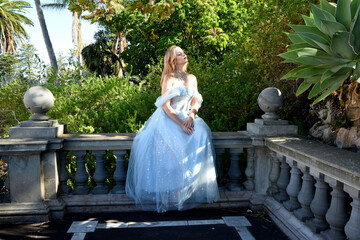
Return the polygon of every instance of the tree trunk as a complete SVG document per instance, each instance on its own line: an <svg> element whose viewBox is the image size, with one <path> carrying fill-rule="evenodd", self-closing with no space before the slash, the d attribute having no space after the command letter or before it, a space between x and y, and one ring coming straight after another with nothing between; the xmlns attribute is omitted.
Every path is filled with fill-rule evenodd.
<svg viewBox="0 0 360 240"><path fill-rule="evenodd" d="M52 45L47 28L44 16L40 2L40 0L34 0L38 17L39 21L41 27L44 40L47 50L50 60L51 66L56 69L56 72L58 69L57 62L56 58Z"/></svg>
<svg viewBox="0 0 360 240"><path fill-rule="evenodd" d="M118 57L125 49L126 45L126 41L123 35L123 32L119 32L116 36L112 49L113 53L117 55ZM124 63L123 59L119 58L119 67L118 76L120 77L124 77L126 76L124 68ZM119 49L119 54L118 51L118 47Z"/></svg>
<svg viewBox="0 0 360 240"><path fill-rule="evenodd" d="M72 42L73 44L76 48L76 56L80 64L81 64L82 59L81 58L82 43L81 26L81 14L75 11L73 11L72 33Z"/></svg>

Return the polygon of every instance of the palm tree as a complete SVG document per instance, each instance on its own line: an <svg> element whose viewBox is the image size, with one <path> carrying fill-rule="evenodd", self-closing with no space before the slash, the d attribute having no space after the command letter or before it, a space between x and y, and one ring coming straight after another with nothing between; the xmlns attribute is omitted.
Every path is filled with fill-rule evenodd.
<svg viewBox="0 0 360 240"><path fill-rule="evenodd" d="M113 51L113 46L114 38L118 38L114 34L110 34L102 30L96 33L94 38L96 39L95 43L90 44L83 48L82 52L82 56L84 61L84 67L89 71L98 75L104 76L105 75L119 75L119 71L123 69L119 66L121 66L121 62L118 56Z"/></svg>
<svg viewBox="0 0 360 240"><path fill-rule="evenodd" d="M44 16L40 2L40 0L34 0L37 12L38 17L42 31L44 40L47 50L50 59L51 65L51 66L57 70L58 68L56 58L52 45L48 32Z"/></svg>
<svg viewBox="0 0 360 240"><path fill-rule="evenodd" d="M73 16L72 27L72 41L73 45L77 47L76 54L76 55L78 59L80 63L81 61L81 52L82 48L81 31L81 15L82 14L77 11L72 11ZM72 3L77 3L77 0L53 0L53 3L49 3L41 5L45 8L60 9L68 9L69 5Z"/></svg>
<svg viewBox="0 0 360 240"><path fill-rule="evenodd" d="M16 49L20 41L22 44L27 37L28 39L28 35L22 25L23 24L34 26L33 25L32 21L23 15L26 11L25 10L26 8L30 8L30 4L24 1L18 1L0 0L0 29L1 33L0 38L0 47L3 54L15 53Z"/></svg>

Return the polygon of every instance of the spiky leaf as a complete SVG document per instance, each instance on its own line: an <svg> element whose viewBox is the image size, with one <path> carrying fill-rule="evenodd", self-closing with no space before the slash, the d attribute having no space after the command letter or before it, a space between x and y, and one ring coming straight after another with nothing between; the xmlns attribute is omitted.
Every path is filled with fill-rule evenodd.
<svg viewBox="0 0 360 240"><path fill-rule="evenodd" d="M351 5L350 3L351 13L351 18L354 19L358 8L360 7L360 0L352 0Z"/></svg>
<svg viewBox="0 0 360 240"><path fill-rule="evenodd" d="M351 38L354 38L354 36L348 32L339 32L335 34L334 33L330 47L332 51L337 57L349 59L354 59L355 55L350 45L349 44L349 35L351 40Z"/></svg>
<svg viewBox="0 0 360 240"><path fill-rule="evenodd" d="M321 25L323 32L330 36L331 38L336 32L340 32L347 31L346 27L342 24L337 22L334 22L326 20L321 20Z"/></svg>
<svg viewBox="0 0 360 240"><path fill-rule="evenodd" d="M329 45L325 44L319 42L314 40L313 43L314 41L314 45L315 44L323 50L330 55L331 55L333 54L331 50Z"/></svg>
<svg viewBox="0 0 360 240"><path fill-rule="evenodd" d="M359 54L360 52L360 16L360 6L359 6L355 15L354 23L353 24L350 33L351 31L351 35L355 37L354 38L350 43L352 49L355 54Z"/></svg>
<svg viewBox="0 0 360 240"><path fill-rule="evenodd" d="M334 16L335 16L336 11L336 7L331 4L326 0L321 0L320 3L320 7L321 9L326 11L330 13Z"/></svg>
<svg viewBox="0 0 360 240"><path fill-rule="evenodd" d="M321 9L318 7L314 5L311 5L311 11L312 11L315 24L318 29L321 29L321 20L326 20L336 22L335 16L330 13L326 11Z"/></svg>
<svg viewBox="0 0 360 240"><path fill-rule="evenodd" d="M287 49L292 50L307 48L311 48L313 46L305 42L302 43L293 44Z"/></svg>
<svg viewBox="0 0 360 240"><path fill-rule="evenodd" d="M358 79L360 78L360 62L358 62L357 61L356 66L354 70L354 76L357 80Z"/></svg>
<svg viewBox="0 0 360 240"><path fill-rule="evenodd" d="M301 70L307 67L305 66L302 66L295 68L290 71L285 75L280 79L297 79L296 74Z"/></svg>
<svg viewBox="0 0 360 240"><path fill-rule="evenodd" d="M285 33L289 38L290 39L292 43L296 44L297 43L303 43L304 41L298 34L294 33Z"/></svg>
<svg viewBox="0 0 360 240"><path fill-rule="evenodd" d="M316 99L314 99L316 100L312 103L315 104L323 100L324 99L336 90L342 85L342 82L339 82L335 84L334 85L324 92Z"/></svg>
<svg viewBox="0 0 360 240"><path fill-rule="evenodd" d="M310 99L314 97L319 94L322 90L320 86L320 81L316 83L311 90L308 96L309 100Z"/></svg>
<svg viewBox="0 0 360 240"><path fill-rule="evenodd" d="M306 16L303 15L302 18L303 16L304 21L307 26L315 26L315 23L313 18Z"/></svg>
<svg viewBox="0 0 360 240"><path fill-rule="evenodd" d="M318 67L308 67L303 69L302 69L297 72L295 76L298 78L307 78L315 76L321 76L326 70L326 69Z"/></svg>
<svg viewBox="0 0 360 240"><path fill-rule="evenodd" d="M295 30L296 33L303 37L304 36L314 36L314 40L324 43L328 43L330 42L330 38L325 34L318 29L318 27L312 26L299 25L295 25L289 24L290 27ZM321 22L320 20L320 24L321 26Z"/></svg>
<svg viewBox="0 0 360 240"><path fill-rule="evenodd" d="M347 29L349 32L351 25L351 15L350 4L350 0L339 0L337 1L336 14L336 21L344 25Z"/></svg>
<svg viewBox="0 0 360 240"><path fill-rule="evenodd" d="M303 93L307 90L309 89L312 84L313 83L308 83L307 81L303 81L298 88L296 92L296 96L298 96Z"/></svg>
<svg viewBox="0 0 360 240"><path fill-rule="evenodd" d="M333 86L335 84L341 83L348 77L351 72L351 69L349 72L349 70L344 68L339 71L334 75L331 77L327 79L321 83L320 84L321 89L324 90L328 88Z"/></svg>

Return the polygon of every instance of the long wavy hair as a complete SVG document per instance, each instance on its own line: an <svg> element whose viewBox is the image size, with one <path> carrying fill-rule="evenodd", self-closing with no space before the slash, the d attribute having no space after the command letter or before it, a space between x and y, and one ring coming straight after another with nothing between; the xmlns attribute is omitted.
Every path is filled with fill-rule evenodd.
<svg viewBox="0 0 360 240"><path fill-rule="evenodd" d="M169 77L169 76L173 76L176 69L176 62L175 64L176 59L176 55L175 50L178 46L171 46L167 51L164 57L164 67L161 78L161 87L166 76ZM186 72L187 62L184 66L184 67L183 71Z"/></svg>

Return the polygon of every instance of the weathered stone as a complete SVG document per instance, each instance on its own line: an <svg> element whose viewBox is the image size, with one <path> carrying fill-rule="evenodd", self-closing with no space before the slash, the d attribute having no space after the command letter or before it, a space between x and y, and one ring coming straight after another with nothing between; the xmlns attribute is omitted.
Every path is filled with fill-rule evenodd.
<svg viewBox="0 0 360 240"><path fill-rule="evenodd" d="M320 233L328 240L342 240L346 238L346 236L344 232L344 228L348 220L348 215L346 209L345 203L345 199L346 195L343 191L343 183L337 181L335 185L331 185L332 189L331 195L332 197L330 207L326 214L326 219L330 226L329 230Z"/></svg>
<svg viewBox="0 0 360 240"><path fill-rule="evenodd" d="M329 143L333 143L336 139L337 135L337 132L328 127L323 130L322 138L325 142Z"/></svg>
<svg viewBox="0 0 360 240"><path fill-rule="evenodd" d="M47 88L40 86L35 86L33 87L32 87L25 93L23 101L24 101L25 107L35 114L30 117L31 120L38 121L45 121L49 119L50 117L45 114L54 106L54 103L55 99L52 93Z"/></svg>
<svg viewBox="0 0 360 240"><path fill-rule="evenodd" d="M240 159L239 155L243 153L243 149L230 149L230 168L228 173L230 182L229 180L228 188L232 191L238 191L243 189L243 188L240 183L241 176L240 165Z"/></svg>
<svg viewBox="0 0 360 240"><path fill-rule="evenodd" d="M243 184L245 186L246 190L250 191L255 189L254 181L255 173L254 164L255 156L255 152L254 148L247 148L247 166L245 172L247 179Z"/></svg>
<svg viewBox="0 0 360 240"><path fill-rule="evenodd" d="M344 128L340 128L338 132L337 137L335 141L335 144L340 148L350 148L355 147L355 143L358 137L357 134L357 128L355 127L353 127L349 130Z"/></svg>
<svg viewBox="0 0 360 240"><path fill-rule="evenodd" d="M314 138L319 138L319 139L323 137L324 133L324 130L330 128L326 125L314 125L310 132L311 136L316 137Z"/></svg>
<svg viewBox="0 0 360 240"><path fill-rule="evenodd" d="M293 125L262 125L254 123L247 123L247 130L250 134L254 135L265 136L277 136L292 135L296 135L298 130L297 126Z"/></svg>
<svg viewBox="0 0 360 240"><path fill-rule="evenodd" d="M9 137L14 139L31 138L56 138L64 133L64 124L60 124L54 127L23 127L19 126L11 127L9 130Z"/></svg>
<svg viewBox="0 0 360 240"><path fill-rule="evenodd" d="M272 87L267 87L269 88L264 89L259 95L258 99L257 99L259 106L265 113L262 117L263 119L268 120L276 120L280 117L275 113L280 109L281 109L283 101L283 96L280 90L276 88Z"/></svg>

